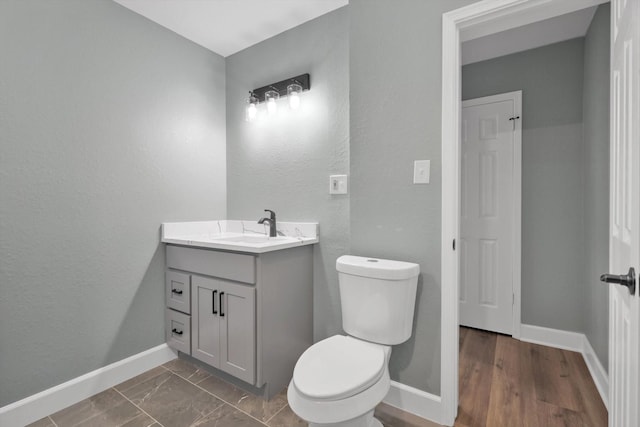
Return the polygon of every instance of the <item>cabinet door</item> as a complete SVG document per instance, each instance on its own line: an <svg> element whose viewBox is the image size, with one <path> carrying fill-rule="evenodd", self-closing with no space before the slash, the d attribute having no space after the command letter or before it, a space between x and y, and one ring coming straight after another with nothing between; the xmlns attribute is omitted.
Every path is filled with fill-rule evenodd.
<svg viewBox="0 0 640 427"><path fill-rule="evenodd" d="M219 313L220 325L220 369L250 384L255 384L256 342L255 333L256 329L255 318L255 287L237 284L224 281L219 281L219 288L222 293L222 306Z"/></svg>
<svg viewBox="0 0 640 427"><path fill-rule="evenodd" d="M220 368L219 358L220 352L220 329L219 306L220 298L219 281L193 275L192 278L192 312L191 355L196 358L214 367Z"/></svg>

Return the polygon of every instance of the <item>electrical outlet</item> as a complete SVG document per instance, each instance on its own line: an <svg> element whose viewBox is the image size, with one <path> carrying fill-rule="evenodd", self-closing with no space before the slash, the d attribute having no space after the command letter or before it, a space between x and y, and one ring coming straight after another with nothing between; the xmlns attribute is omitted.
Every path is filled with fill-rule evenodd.
<svg viewBox="0 0 640 427"><path fill-rule="evenodd" d="M347 175L331 175L330 178L329 194L348 194L348 186Z"/></svg>

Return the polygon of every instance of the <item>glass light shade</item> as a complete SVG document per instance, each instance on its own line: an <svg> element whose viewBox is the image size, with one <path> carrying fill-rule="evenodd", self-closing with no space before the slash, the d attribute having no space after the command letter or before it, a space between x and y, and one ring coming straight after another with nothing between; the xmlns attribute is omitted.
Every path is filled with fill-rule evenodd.
<svg viewBox="0 0 640 427"><path fill-rule="evenodd" d="M267 107L267 111L269 115L275 115L277 112L277 99L278 101L280 95L277 91L271 90L266 92L265 93L265 100Z"/></svg>
<svg viewBox="0 0 640 427"><path fill-rule="evenodd" d="M251 91L250 96L246 101L245 118L246 121L250 122L254 121L257 117L257 112L258 112L257 108L259 100Z"/></svg>
<svg viewBox="0 0 640 427"><path fill-rule="evenodd" d="M249 104L249 105L247 108L247 121L254 121L257 116L257 108L255 104Z"/></svg>
<svg viewBox="0 0 640 427"><path fill-rule="evenodd" d="M297 110L300 106L300 95L302 92L302 86L298 84L294 83L287 86L287 93L288 97L289 105L292 110Z"/></svg>

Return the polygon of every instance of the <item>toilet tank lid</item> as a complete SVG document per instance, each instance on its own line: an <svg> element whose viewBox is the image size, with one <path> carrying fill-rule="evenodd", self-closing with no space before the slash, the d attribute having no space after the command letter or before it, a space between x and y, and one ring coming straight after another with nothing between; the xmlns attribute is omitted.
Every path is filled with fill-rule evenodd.
<svg viewBox="0 0 640 427"><path fill-rule="evenodd" d="M347 274L386 280L403 280L418 276L420 269L418 264L400 261L362 257L350 255L343 255L337 259L336 264L337 271Z"/></svg>

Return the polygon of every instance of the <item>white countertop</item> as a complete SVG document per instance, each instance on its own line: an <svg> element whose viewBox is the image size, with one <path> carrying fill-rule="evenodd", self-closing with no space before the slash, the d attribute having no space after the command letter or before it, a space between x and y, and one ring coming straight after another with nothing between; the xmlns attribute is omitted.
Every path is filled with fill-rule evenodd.
<svg viewBox="0 0 640 427"><path fill-rule="evenodd" d="M277 222L278 237L268 237L269 228L254 221L217 220L217 221L182 222L162 223L161 241L164 243L188 246L251 253L262 253L318 243L318 223L307 223Z"/></svg>

